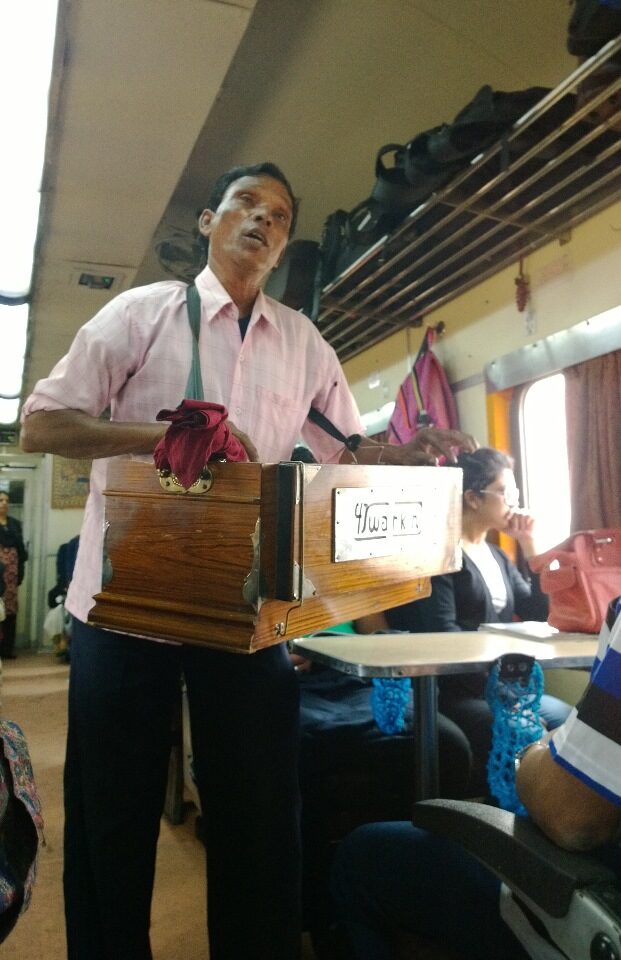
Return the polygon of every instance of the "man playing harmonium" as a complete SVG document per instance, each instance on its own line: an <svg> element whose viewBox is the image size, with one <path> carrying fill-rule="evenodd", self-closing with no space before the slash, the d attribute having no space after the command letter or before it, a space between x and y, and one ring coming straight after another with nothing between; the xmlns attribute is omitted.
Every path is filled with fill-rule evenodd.
<svg viewBox="0 0 621 960"><path fill-rule="evenodd" d="M66 605L75 618L71 649L68 746L65 779L65 905L70 960L150 960L149 924L156 846L167 778L171 715L183 671L187 687L192 728L195 772L207 832L210 960L248 960L249 956L293 960L299 955L299 879L298 788L296 771L298 687L284 644L279 644L246 657L203 647L155 642L86 625L94 594L100 590L106 457L151 453L166 429L155 417L161 408L175 408L184 396L193 351L185 283L169 280L119 294L79 331L68 353L35 388L23 410L22 445L24 450L95 459L76 568ZM224 405L231 414L230 427L253 461L274 462L286 459L301 434L322 462L427 464L456 446L473 446L463 435L429 429L403 447L383 447L362 436L362 422L336 355L308 318L264 296L261 286L280 260L295 226L298 203L284 174L271 162L231 170L216 182L208 205L199 218L199 230L208 243L207 264L194 281L200 298L199 355L206 400ZM353 452L306 418L311 404L351 439ZM108 407L110 420L99 419Z"/></svg>

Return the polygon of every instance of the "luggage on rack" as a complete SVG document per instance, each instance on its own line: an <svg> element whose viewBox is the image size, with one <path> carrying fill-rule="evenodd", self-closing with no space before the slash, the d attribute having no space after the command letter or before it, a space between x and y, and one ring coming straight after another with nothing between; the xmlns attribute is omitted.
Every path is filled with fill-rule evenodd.
<svg viewBox="0 0 621 960"><path fill-rule="evenodd" d="M494 91L489 85L485 85L477 93L471 102L459 112L450 124L442 124L419 134L405 145L388 144L381 148L376 159L376 183L371 196L386 205L403 208L407 201L411 210L466 167L478 155L490 147L521 117L548 93L547 88L535 87L513 92ZM393 157L392 166L386 166L384 158L392 153Z"/></svg>
<svg viewBox="0 0 621 960"><path fill-rule="evenodd" d="M350 211L338 210L329 215L325 223L320 247L321 265L318 276L320 290L330 283L383 237L393 232L409 213L469 165L472 159L489 147L548 92L546 88L536 87L514 92L495 91L487 85L480 89L471 102L458 113L451 124L442 124L419 134L405 145L390 143L381 147L376 157L375 170L376 180L371 195Z"/></svg>
<svg viewBox="0 0 621 960"><path fill-rule="evenodd" d="M316 316L317 306L316 301L317 284L316 280L319 267L319 245L317 241L299 239L292 241L287 247L281 263L272 271L265 286L265 293L287 306L299 311L312 318Z"/></svg>
<svg viewBox="0 0 621 960"><path fill-rule="evenodd" d="M621 0L574 0L574 6L568 27L567 48L571 54L580 57L589 57L595 54L604 44L618 36L621 31Z"/></svg>
<svg viewBox="0 0 621 960"><path fill-rule="evenodd" d="M396 228L408 212L408 207L401 211L370 196L348 212L340 209L330 214L324 224L320 246L319 292L380 240Z"/></svg>

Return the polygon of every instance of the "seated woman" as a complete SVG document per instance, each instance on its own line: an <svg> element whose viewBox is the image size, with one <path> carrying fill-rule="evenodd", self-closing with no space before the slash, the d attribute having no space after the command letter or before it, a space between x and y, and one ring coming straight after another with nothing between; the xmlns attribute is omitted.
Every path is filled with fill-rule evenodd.
<svg viewBox="0 0 621 960"><path fill-rule="evenodd" d="M526 560L535 555L534 520L527 512L518 509L519 493L513 472L513 462L506 454L490 448L481 448L471 453L460 454L455 465L463 469L462 569L454 573L432 577L432 594L427 598L386 611L385 618L387 628L415 632L445 632L476 631L482 623L512 622L515 614L523 620L547 620L548 599L540 590L538 577L534 574L526 581L505 552L485 539L490 530L503 531L516 539ZM463 730L471 744L474 762L472 789L474 793L485 792L484 770L491 742L491 712L484 697L485 676L477 674L445 676L439 679L439 709ZM551 730L563 723L570 711L570 706L550 695L543 695L540 718Z"/></svg>

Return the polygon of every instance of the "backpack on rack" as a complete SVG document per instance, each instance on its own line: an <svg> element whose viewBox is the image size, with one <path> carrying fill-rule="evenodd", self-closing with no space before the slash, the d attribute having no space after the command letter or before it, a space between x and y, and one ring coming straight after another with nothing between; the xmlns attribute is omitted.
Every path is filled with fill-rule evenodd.
<svg viewBox="0 0 621 960"><path fill-rule="evenodd" d="M377 242L395 229L408 211L406 207L403 211L370 196L348 212L340 209L329 215L324 224L320 246L320 268L318 274L318 284L319 292L373 246Z"/></svg>
<svg viewBox="0 0 621 960"><path fill-rule="evenodd" d="M595 54L604 44L618 36L621 31L621 0L574 0L574 8L568 26L567 48L572 55L580 57L589 57Z"/></svg>
<svg viewBox="0 0 621 960"><path fill-rule="evenodd" d="M319 245L316 241L299 239L290 242L279 265L271 273L263 290L266 294L279 302L312 318L316 317L317 305L315 301L317 286L316 279L319 268Z"/></svg>
<svg viewBox="0 0 621 960"><path fill-rule="evenodd" d="M495 91L484 85L471 102L459 112L451 124L443 124L421 133L405 145L390 143L381 147L376 157L375 168L376 179L371 195L350 211L338 210L331 214L325 222L320 246L321 264L318 276L319 291L361 257L379 240L393 232L410 212L467 167L474 157L489 147L548 92L547 88L536 87L514 92Z"/></svg>
<svg viewBox="0 0 621 960"><path fill-rule="evenodd" d="M513 92L495 91L488 85L484 85L470 102L459 112L451 124L442 124L419 134L405 145L387 144L379 150L376 160L376 182L371 196L385 206L406 211L413 209L469 165L473 158L493 145L521 117L549 92L546 88L535 87ZM386 165L386 159L392 154L392 164Z"/></svg>

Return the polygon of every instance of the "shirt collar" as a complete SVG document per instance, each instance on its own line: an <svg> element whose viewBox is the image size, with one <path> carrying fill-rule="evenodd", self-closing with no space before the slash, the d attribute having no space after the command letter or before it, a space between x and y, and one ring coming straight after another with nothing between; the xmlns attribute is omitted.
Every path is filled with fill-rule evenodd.
<svg viewBox="0 0 621 960"><path fill-rule="evenodd" d="M207 265L195 279L195 284L199 293L204 312L203 316L208 322L212 320L223 311L232 311L237 320L239 312L228 293L211 269ZM259 291L252 310L251 319L251 325L262 318L269 323L280 333L282 321L277 311L278 304L265 296L263 291Z"/></svg>

